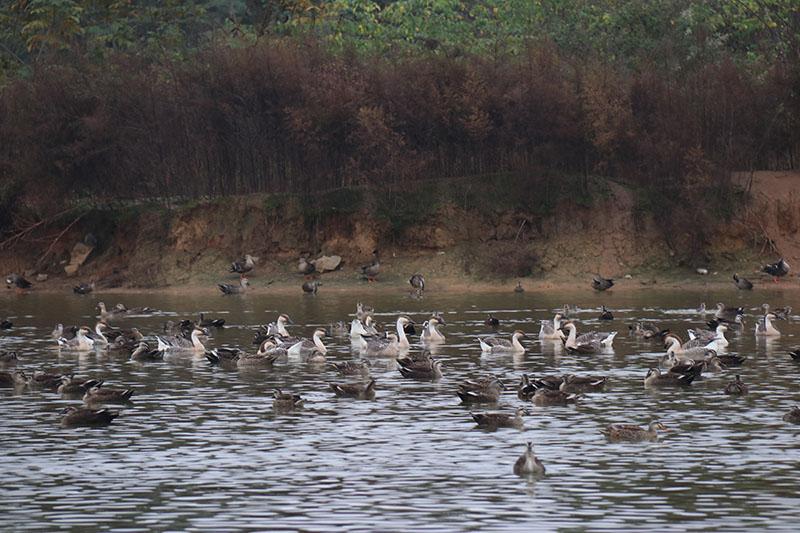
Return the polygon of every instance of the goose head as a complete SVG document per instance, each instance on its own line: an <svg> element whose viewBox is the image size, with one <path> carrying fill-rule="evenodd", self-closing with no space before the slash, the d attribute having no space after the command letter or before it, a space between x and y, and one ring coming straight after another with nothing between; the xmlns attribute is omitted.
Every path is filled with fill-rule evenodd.
<svg viewBox="0 0 800 533"><path fill-rule="evenodd" d="M287 324L291 325L295 324L293 322L288 315L289 314L282 314L278 317L277 322L280 324L285 325Z"/></svg>

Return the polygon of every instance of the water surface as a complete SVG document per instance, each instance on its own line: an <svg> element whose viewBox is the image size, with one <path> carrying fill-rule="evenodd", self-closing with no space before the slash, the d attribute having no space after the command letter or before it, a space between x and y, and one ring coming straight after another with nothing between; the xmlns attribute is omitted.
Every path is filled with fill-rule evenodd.
<svg viewBox="0 0 800 533"><path fill-rule="evenodd" d="M800 518L798 428L780 419L800 398L797 387L798 366L787 355L800 331L797 321L779 322L780 339L757 341L751 331L761 303L792 305L793 292L647 292L619 293L427 295L421 300L365 289L357 293L199 298L188 295L119 294L83 297L34 293L0 298L0 316L9 315L17 327L0 335L0 350L18 350L21 369L58 368L135 389L134 401L108 429L61 429L59 411L74 402L49 391L0 389L0 424L3 428L5 480L0 486L0 529L221 530L248 529L318 530L344 526L351 530L472 530L591 529L712 530L795 529ZM228 327L213 332L209 345L251 347L253 328L288 312L296 324L290 332L309 336L314 327L349 318L359 300L374 305L380 323L390 324L402 312L421 322L434 310L445 316L447 341L435 354L444 361L444 379L435 383L404 380L389 359L373 359L378 395L374 402L334 398L326 383L346 380L328 368L281 360L274 368L244 371L211 368L204 359L182 356L155 363L131 363L123 355L59 353L49 335L55 322L93 324L94 306L101 299L108 304L149 305L162 312L114 322L155 334L166 319L194 318L199 311L227 320ZM664 352L657 343L627 337L627 324L640 318L680 332L704 323L695 310L700 301L744 306L748 312L747 330L731 337L728 352L749 357L739 372L752 389L748 398L728 398L721 391L734 372L710 375L687 390L645 391L641 379ZM514 390L521 374L593 373L611 376L606 393L586 395L578 406L541 408L528 405L525 430L475 430L469 411L483 408L462 406L454 392L457 382L489 372L501 376L511 388L494 409L512 411L521 404ZM566 302L578 305L579 332L595 329L620 331L611 354L573 356L535 338L540 323ZM481 355L474 336L487 332L483 322L489 312L501 319L501 334L520 329L532 333L525 356ZM599 429L616 422L645 424L656 417L673 429L657 443L607 444ZM533 482L514 477L510 468L529 439L549 471L544 479ZM306 408L281 415L271 409L271 391L277 387L304 395ZM355 359L347 338L327 338L329 361ZM600 323L598 309L604 302L615 314L613 323Z"/></svg>

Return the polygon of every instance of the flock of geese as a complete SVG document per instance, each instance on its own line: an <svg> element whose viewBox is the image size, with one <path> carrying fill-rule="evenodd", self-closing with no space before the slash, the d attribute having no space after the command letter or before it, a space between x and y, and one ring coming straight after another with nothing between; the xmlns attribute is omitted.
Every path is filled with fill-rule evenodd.
<svg viewBox="0 0 800 533"><path fill-rule="evenodd" d="M409 337L417 334L417 324L407 315L398 316L391 329L379 332L372 308L358 303L353 320L315 329L309 338L294 336L287 329L294 324L288 314L280 314L274 322L256 328L253 343L256 351L222 347L208 348L210 329L224 327L223 319L209 319L201 314L198 320L168 321L161 331L146 338L137 328L114 328L109 323L119 318L146 315L155 311L146 307L128 308L120 303L109 309L101 302L97 304L98 320L94 328L57 325L52 332L53 343L62 351L80 353L102 350L117 353L134 361L144 362L189 355L207 359L208 364L234 368L271 367L280 359L330 366L349 380L328 383L332 395L370 401L376 397L376 379L371 374L370 357L388 357L394 359L403 378L434 381L442 378L442 363L431 354L432 348L448 342L441 328L447 322L435 312L420 326L419 351ZM686 342L678 333L639 322L628 327L630 336L662 342L666 351L658 365L648 369L643 379L644 388L687 387L705 372L717 372L744 364L746 357L725 354L726 332L745 328L744 310L719 304L706 328L688 329ZM66 407L61 420L63 427L106 426L121 414L107 405L131 405L134 389L109 386L103 381L38 370L30 376L22 370L0 370L0 385L23 389L29 387L53 390L66 398L83 400L85 405ZM516 397L535 406L562 406L576 403L581 395L604 391L608 380L607 376L566 375L521 375ZM578 334L576 322L570 318L577 310L566 305L549 320L542 320L537 337L542 341L560 342L569 354L601 354L612 348L617 332L591 331ZM497 376L485 375L458 383L455 392L462 403L471 405L496 404L507 387ZM483 354L524 354L526 333L516 329L508 337L496 334L500 321L490 314L484 324L496 333L478 336L474 341ZM656 441L659 431L669 431L663 423L655 419L645 427L627 424L612 424L601 431L610 442ZM520 408L514 412L488 411L469 413L477 426L484 429L523 428L526 409ZM775 321L788 319L791 308L772 309L766 304L752 331L759 337L779 337ZM358 360L330 362L325 340L329 336L349 337L353 351L361 356ZM512 471L521 476L544 476L545 468L528 442ZM283 412L303 407L302 395L277 389L273 393L273 409ZM723 388L727 395L746 395L749 389L738 375ZM15 352L0 351L0 365L11 368L20 359ZM800 424L800 408L795 407L782 418L789 423ZM613 314L603 306L599 319L613 321ZM709 312L703 303L697 310L702 316ZM800 350L790 353L800 361Z"/></svg>

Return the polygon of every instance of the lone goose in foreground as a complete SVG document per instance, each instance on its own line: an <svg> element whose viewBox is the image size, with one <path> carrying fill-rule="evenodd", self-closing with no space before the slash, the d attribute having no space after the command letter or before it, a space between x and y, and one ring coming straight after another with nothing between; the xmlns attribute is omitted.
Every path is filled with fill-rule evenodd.
<svg viewBox="0 0 800 533"><path fill-rule="evenodd" d="M482 352L487 353L524 353L527 349L520 343L519 339L526 337L525 333L520 330L515 330L512 335L510 340L492 336L480 338L476 338L479 342Z"/></svg>
<svg viewBox="0 0 800 533"><path fill-rule="evenodd" d="M229 269L229 272L234 273L244 274L252 271L259 258L246 254L243 259L236 261L232 262Z"/></svg>
<svg viewBox="0 0 800 533"><path fill-rule="evenodd" d="M91 351L94 347L95 341L87 336L90 332L89 328L85 326L78 328L78 330L75 337L71 339L67 339L63 337L57 339L58 344L61 349L73 351Z"/></svg>
<svg viewBox="0 0 800 533"><path fill-rule="evenodd" d="M739 290L752 290L753 285L750 281L745 278L739 277L737 273L734 273L733 278L734 282L736 286Z"/></svg>
<svg viewBox="0 0 800 533"><path fill-rule="evenodd" d="M372 262L368 264L364 265L360 267L360 271L363 277L369 282L374 282L380 272L380 263L378 250L377 249L372 252L373 258Z"/></svg>
<svg viewBox="0 0 800 533"><path fill-rule="evenodd" d="M543 340L563 340L565 337L561 329L561 322L563 315L560 313L556 313L552 321L542 320L539 333L539 338Z"/></svg>
<svg viewBox="0 0 800 533"><path fill-rule="evenodd" d="M282 389L275 389L273 393L273 409L286 411L295 409L303 406L303 400L301 396L297 394L285 393L280 390Z"/></svg>
<svg viewBox="0 0 800 533"><path fill-rule="evenodd" d="M343 384L335 383L329 383L331 390L339 397L347 397L359 399L374 400L375 398L375 379L373 378L367 383L347 383Z"/></svg>
<svg viewBox="0 0 800 533"><path fill-rule="evenodd" d="M601 275L597 274L598 275L593 276L592 283L592 288L598 291L604 291L610 288L614 285L614 280L612 279L603 278Z"/></svg>
<svg viewBox="0 0 800 533"><path fill-rule="evenodd" d="M531 476L545 476L546 470L543 464L535 455L533 451L533 447L531 442L527 442L527 446L522 454L516 461L513 467L513 473L520 477Z"/></svg>
<svg viewBox="0 0 800 533"><path fill-rule="evenodd" d="M326 331L322 328L317 328L314 332L311 339L302 339L286 349L288 356L298 356L305 357L311 355L315 350L324 355L327 353L327 349L321 339L326 336Z"/></svg>
<svg viewBox="0 0 800 533"><path fill-rule="evenodd" d="M73 287L73 291L75 294L84 295L91 293L95 288L95 283L93 282L89 284L85 283L81 283L78 285Z"/></svg>
<svg viewBox="0 0 800 533"><path fill-rule="evenodd" d="M15 273L10 273L6 278L6 283L8 288L15 288L19 290L26 290L31 288L32 286L31 282L30 282L22 276Z"/></svg>
<svg viewBox="0 0 800 533"><path fill-rule="evenodd" d="M589 354L598 352L605 348L611 348L617 332L590 332L576 337L576 328L573 322L567 322L562 328L567 329L569 333L565 341L565 346L569 352Z"/></svg>
<svg viewBox="0 0 800 533"><path fill-rule="evenodd" d="M505 388L504 384L498 379L492 376L487 376L472 380L466 380L458 384L457 394L463 403L496 403L499 399L502 392Z"/></svg>
<svg viewBox="0 0 800 533"><path fill-rule="evenodd" d="M661 387L665 387L686 386L690 385L699 374L694 372L690 373L682 374L672 372L662 373L658 368L650 368L647 373L644 379L644 388Z"/></svg>
<svg viewBox="0 0 800 533"><path fill-rule="evenodd" d="M789 412L784 415L782 419L787 422L794 424L800 424L800 407L794 406Z"/></svg>
<svg viewBox="0 0 800 533"><path fill-rule="evenodd" d="M508 428L521 429L525 426L522 416L526 413L524 409L518 408L514 414L498 412L470 413L479 428L489 429Z"/></svg>
<svg viewBox="0 0 800 533"><path fill-rule="evenodd" d="M437 315L433 315L426 323L420 336L421 341L425 343L442 343L446 341L446 337L438 330L438 325L445 325L444 319Z"/></svg>
<svg viewBox="0 0 800 533"><path fill-rule="evenodd" d="M226 295L241 294L246 292L249 287L249 280L246 276L241 276L239 285L227 284L218 284L218 287L222 293Z"/></svg>
<svg viewBox="0 0 800 533"><path fill-rule="evenodd" d="M622 441L631 442L656 441L658 438L658 430L669 431L667 427L659 421L652 421L646 429L636 425L626 424L613 424L600 431L610 442L618 442Z"/></svg>
<svg viewBox="0 0 800 533"><path fill-rule="evenodd" d="M773 282L778 282L778 279L788 274L790 270L789 264L781 257L777 262L770 264L764 265L761 271L773 276Z"/></svg>
<svg viewBox="0 0 800 533"><path fill-rule="evenodd" d="M776 319L776 316L772 313L768 313L760 318L756 324L755 329L755 335L761 337L775 337L780 336L780 332L772 325L772 320Z"/></svg>
<svg viewBox="0 0 800 533"><path fill-rule="evenodd" d="M734 380L728 383L724 389L724 393L730 395L746 395L749 391L749 387L745 383L741 381L740 375L736 375Z"/></svg>
<svg viewBox="0 0 800 533"><path fill-rule="evenodd" d="M414 273L409 280L410 285L416 292L417 296L421 296L424 291L425 287L425 281L423 275L418 273Z"/></svg>
<svg viewBox="0 0 800 533"><path fill-rule="evenodd" d="M100 427L109 425L113 420L119 416L119 411L114 411L106 409L95 410L88 408L81 408L73 406L69 406L62 411L63 416L61 422L62 427L79 427L83 426L92 427Z"/></svg>
<svg viewBox="0 0 800 533"><path fill-rule="evenodd" d="M321 281L315 280L311 280L313 281L308 281L303 283L301 287L303 292L309 294L316 294L318 290L318 287L322 285Z"/></svg>

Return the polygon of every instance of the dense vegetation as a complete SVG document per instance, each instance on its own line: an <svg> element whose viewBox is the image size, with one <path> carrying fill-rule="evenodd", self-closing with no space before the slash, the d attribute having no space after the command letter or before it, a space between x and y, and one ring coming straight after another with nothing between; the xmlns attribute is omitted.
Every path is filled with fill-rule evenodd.
<svg viewBox="0 0 800 533"><path fill-rule="evenodd" d="M800 144L800 14L795 0L714 0L708 1L562 0L196 0L10 0L0 8L0 226L10 224L12 207L44 213L61 210L65 201L287 192L304 195L345 188L389 187L409 195L435 187L440 196L475 206L490 200L516 208L545 212L567 195L590 203L594 185L608 179L621 180L640 191L642 209L657 216L666 229L689 214L702 227L704 212L729 213L738 198L728 182L730 170L796 167ZM394 199L386 217L413 216L420 203Z"/></svg>

